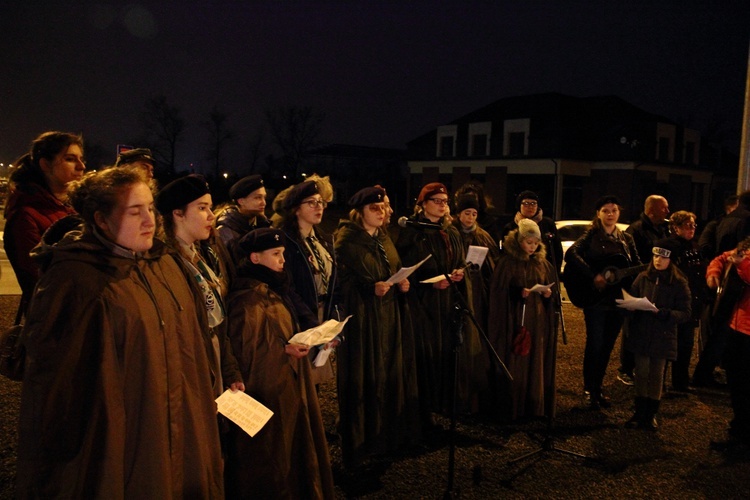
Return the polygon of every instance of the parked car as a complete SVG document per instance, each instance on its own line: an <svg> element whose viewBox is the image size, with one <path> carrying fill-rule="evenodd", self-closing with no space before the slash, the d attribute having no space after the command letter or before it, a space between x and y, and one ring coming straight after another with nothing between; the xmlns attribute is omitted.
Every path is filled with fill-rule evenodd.
<svg viewBox="0 0 750 500"><path fill-rule="evenodd" d="M561 241L563 252L563 257L567 251L578 238L582 236L591 223L591 220L562 220L555 223L558 231L558 235ZM569 300L563 283L560 283L560 289L562 300L566 302ZM630 225L622 223L617 223L617 227L624 232ZM562 268L566 265L563 258Z"/></svg>

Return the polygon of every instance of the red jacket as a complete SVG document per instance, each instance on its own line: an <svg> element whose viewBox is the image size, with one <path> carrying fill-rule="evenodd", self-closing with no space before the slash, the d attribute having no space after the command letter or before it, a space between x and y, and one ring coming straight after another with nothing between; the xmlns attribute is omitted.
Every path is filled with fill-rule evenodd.
<svg viewBox="0 0 750 500"><path fill-rule="evenodd" d="M750 257L747 257L735 266L738 274L746 286L743 287L739 300L734 308L728 325L733 329L750 336ZM734 249L723 253L712 260L708 267L706 274L707 279L712 276L721 280L730 255L734 254Z"/></svg>

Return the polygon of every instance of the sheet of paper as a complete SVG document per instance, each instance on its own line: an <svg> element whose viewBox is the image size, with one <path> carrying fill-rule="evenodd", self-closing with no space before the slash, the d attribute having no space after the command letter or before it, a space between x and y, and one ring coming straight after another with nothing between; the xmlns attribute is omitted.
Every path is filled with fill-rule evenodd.
<svg viewBox="0 0 750 500"><path fill-rule="evenodd" d="M425 262L433 256L430 253L428 256L418 263L412 266L408 267L403 267L391 276L386 282L392 284L397 284L407 278L417 269Z"/></svg>
<svg viewBox="0 0 750 500"><path fill-rule="evenodd" d="M641 310L645 311L658 312L658 308L645 297L639 298L634 297L629 294L623 289L622 291L623 295L623 299L616 299L617 307L623 308L630 311Z"/></svg>
<svg viewBox="0 0 750 500"><path fill-rule="evenodd" d="M445 279L445 275L439 275L434 277L420 281L420 283L424 283L428 284L432 283L436 283Z"/></svg>
<svg viewBox="0 0 750 500"><path fill-rule="evenodd" d="M227 390L216 399L218 411L236 424L252 437L259 432L273 415L272 411L244 392L240 391L234 392Z"/></svg>
<svg viewBox="0 0 750 500"><path fill-rule="evenodd" d="M345 320L340 322L333 319L327 321L317 326L296 334L289 340L289 343L301 344L310 347L328 343L336 337L343 329L347 321L353 316L349 315Z"/></svg>
<svg viewBox="0 0 750 500"><path fill-rule="evenodd" d="M313 361L313 365L316 367L321 367L325 365L330 355L335 349L331 347L329 348L321 348L316 356Z"/></svg>
<svg viewBox="0 0 750 500"><path fill-rule="evenodd" d="M537 284L530 288L530 292L534 292L541 293L545 292L546 290L550 290L551 288L555 283L554 282L547 285Z"/></svg>
<svg viewBox="0 0 750 500"><path fill-rule="evenodd" d="M465 261L475 265L479 268L481 268L490 248L480 246L470 245L468 249Z"/></svg>

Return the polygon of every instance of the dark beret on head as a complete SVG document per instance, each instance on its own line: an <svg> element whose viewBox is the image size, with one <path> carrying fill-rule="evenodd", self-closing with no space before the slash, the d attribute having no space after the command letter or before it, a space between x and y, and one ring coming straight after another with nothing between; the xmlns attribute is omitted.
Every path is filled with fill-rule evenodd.
<svg viewBox="0 0 750 500"><path fill-rule="evenodd" d="M304 199L319 193L318 187L316 181L305 181L293 187L287 194L283 203L283 208L286 210L299 206Z"/></svg>
<svg viewBox="0 0 750 500"><path fill-rule="evenodd" d="M238 181L230 188L229 195L232 200L240 199L246 197L254 191L264 186L264 181L260 175L251 175L243 178Z"/></svg>
<svg viewBox="0 0 750 500"><path fill-rule="evenodd" d="M418 197L417 202L419 204L423 203L425 200L430 198L437 194L444 194L448 195L447 189L442 183L434 182L426 185L422 188Z"/></svg>
<svg viewBox="0 0 750 500"><path fill-rule="evenodd" d="M180 208L205 195L210 193L209 187L205 180L202 176L192 174L172 181L160 190L156 197L155 204L159 212L165 216L171 216L172 211Z"/></svg>
<svg viewBox="0 0 750 500"><path fill-rule="evenodd" d="M538 202L539 198L538 194L529 190L527 190L520 193L516 198L516 207L519 209L523 200L533 200Z"/></svg>
<svg viewBox="0 0 750 500"><path fill-rule="evenodd" d="M116 167L122 166L140 161L145 161L154 165L155 163L151 150L147 148L136 148L121 153L118 157L115 164Z"/></svg>
<svg viewBox="0 0 750 500"><path fill-rule="evenodd" d="M282 230L271 228L260 228L249 232L239 240L238 245L243 257L247 257L250 253L257 252L261 252L268 249L282 247L286 245L286 238Z"/></svg>
<svg viewBox="0 0 750 500"><path fill-rule="evenodd" d="M351 208L358 208L373 203L382 203L386 194L384 189L380 187L367 187L354 194L348 203Z"/></svg>
<svg viewBox="0 0 750 500"><path fill-rule="evenodd" d="M615 204L621 206L619 199L613 195L606 195L596 200L595 208L598 212L604 204Z"/></svg>
<svg viewBox="0 0 750 500"><path fill-rule="evenodd" d="M471 208L479 211L479 202L476 196L472 194L466 194L459 197L456 203L457 212L459 213L465 210Z"/></svg>

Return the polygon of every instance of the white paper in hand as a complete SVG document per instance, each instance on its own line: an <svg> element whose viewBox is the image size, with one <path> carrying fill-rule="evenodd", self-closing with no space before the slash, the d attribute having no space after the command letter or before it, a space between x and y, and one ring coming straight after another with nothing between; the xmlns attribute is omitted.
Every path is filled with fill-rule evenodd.
<svg viewBox="0 0 750 500"><path fill-rule="evenodd" d="M658 308L645 297L639 298L634 297L629 294L623 289L622 291L623 295L623 299L616 299L617 307L632 311L640 310L645 311L658 312Z"/></svg>
<svg viewBox="0 0 750 500"><path fill-rule="evenodd" d="M272 411L247 394L241 391L232 392L231 390L226 390L223 394L216 399L218 411L236 424L252 437L259 432L273 415Z"/></svg>
<svg viewBox="0 0 750 500"><path fill-rule="evenodd" d="M289 340L289 343L305 345L311 347L328 343L336 337L343 329L347 322L352 316L350 315L341 322L331 319L317 326L296 334Z"/></svg>

